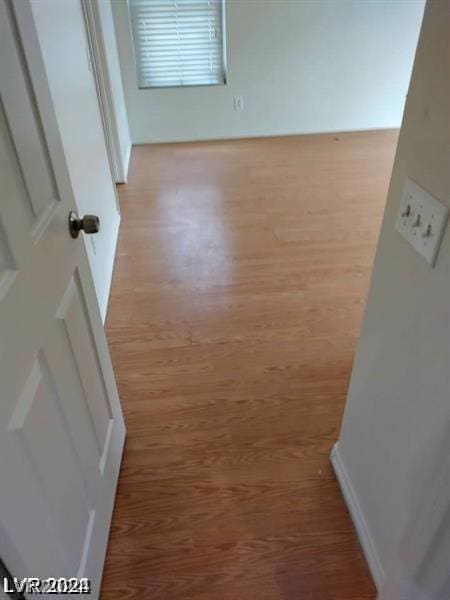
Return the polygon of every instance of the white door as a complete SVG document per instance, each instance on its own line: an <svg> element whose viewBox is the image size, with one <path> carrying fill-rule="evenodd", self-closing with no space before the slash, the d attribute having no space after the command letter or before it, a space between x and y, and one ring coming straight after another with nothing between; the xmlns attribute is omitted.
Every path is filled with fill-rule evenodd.
<svg viewBox="0 0 450 600"><path fill-rule="evenodd" d="M88 598L98 597L125 431L118 395L82 237L75 240L68 233L68 215L75 205L29 2L0 0L0 393L0 557L16 577L90 577L94 591Z"/></svg>

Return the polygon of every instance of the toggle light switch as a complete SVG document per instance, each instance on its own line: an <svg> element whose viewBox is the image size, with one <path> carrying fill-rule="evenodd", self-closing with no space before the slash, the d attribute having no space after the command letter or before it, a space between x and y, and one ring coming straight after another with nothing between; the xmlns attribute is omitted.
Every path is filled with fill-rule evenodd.
<svg viewBox="0 0 450 600"><path fill-rule="evenodd" d="M416 251L424 257L430 265L434 266L435 261L448 218L448 208L409 178L406 178L396 224L396 230L414 247Z"/></svg>

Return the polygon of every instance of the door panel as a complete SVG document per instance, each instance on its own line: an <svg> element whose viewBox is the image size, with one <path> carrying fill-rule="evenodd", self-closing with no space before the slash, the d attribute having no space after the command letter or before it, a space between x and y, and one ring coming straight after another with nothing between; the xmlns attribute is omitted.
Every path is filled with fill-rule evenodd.
<svg viewBox="0 0 450 600"><path fill-rule="evenodd" d="M97 354L94 347L92 333L89 327L85 308L85 304L78 274L76 274L71 280L58 313L59 318L63 321L64 326L70 346L71 357L79 375L79 379L83 388L83 399L87 404L92 421L97 444L101 457L107 452L107 441L109 437L109 431L112 424L112 413L107 396L103 377L98 376L101 371Z"/></svg>
<svg viewBox="0 0 450 600"><path fill-rule="evenodd" d="M5 292L8 284L15 272L15 264L10 249L8 240L1 222L0 223L0 299Z"/></svg>
<svg viewBox="0 0 450 600"><path fill-rule="evenodd" d="M81 559L85 534L90 516L89 501L86 496L83 476L71 440L73 432L62 407L62 400L55 387L55 374L50 372L44 349L38 355L15 407L7 429L15 447L14 454L24 458L16 462L15 478L29 478L35 476L37 481L36 492L40 494L47 508L48 518L57 534L59 544L66 561L72 572L77 572ZM51 442L47 439L51 433Z"/></svg>
<svg viewBox="0 0 450 600"><path fill-rule="evenodd" d="M24 181L29 193L24 197L25 205L35 236L39 235L49 218L57 200L56 185L40 116L33 94L33 89L26 66L23 48L17 36L17 28L13 17L11 27L3 26L0 38L0 52L2 56L2 69L4 77L15 78L15 85L5 87L2 91L2 102L7 113L10 126L14 133L14 144L21 166Z"/></svg>
<svg viewBox="0 0 450 600"><path fill-rule="evenodd" d="M74 207L74 200L33 22L28 0L12 3L7 0L0 0L0 175L2 183L0 205L0 479L0 557L16 577L90 577L94 589L90 599L98 596L125 433L122 415L110 359L82 239L72 240L68 230L68 214Z"/></svg>

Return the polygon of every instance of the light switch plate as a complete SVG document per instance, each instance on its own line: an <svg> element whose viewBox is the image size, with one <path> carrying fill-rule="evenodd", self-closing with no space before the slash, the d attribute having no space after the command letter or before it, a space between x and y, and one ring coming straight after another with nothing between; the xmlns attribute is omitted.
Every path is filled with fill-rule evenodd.
<svg viewBox="0 0 450 600"><path fill-rule="evenodd" d="M396 223L396 229L430 265L434 266L437 254L448 218L448 209L440 202L407 176L405 180L402 197Z"/></svg>

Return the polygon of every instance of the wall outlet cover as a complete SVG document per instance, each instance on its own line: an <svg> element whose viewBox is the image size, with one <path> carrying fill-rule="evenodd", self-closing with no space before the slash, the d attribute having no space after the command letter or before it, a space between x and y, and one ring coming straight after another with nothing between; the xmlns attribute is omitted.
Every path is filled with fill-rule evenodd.
<svg viewBox="0 0 450 600"><path fill-rule="evenodd" d="M434 266L437 254L448 219L448 208L421 187L411 179L406 177L395 228L431 266Z"/></svg>
<svg viewBox="0 0 450 600"><path fill-rule="evenodd" d="M235 111L242 110L244 109L244 101L243 96L234 96L233 99L233 106Z"/></svg>

